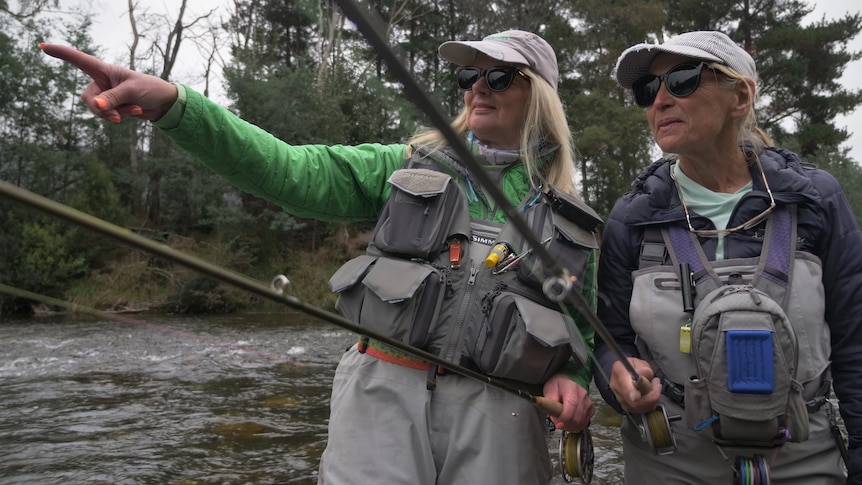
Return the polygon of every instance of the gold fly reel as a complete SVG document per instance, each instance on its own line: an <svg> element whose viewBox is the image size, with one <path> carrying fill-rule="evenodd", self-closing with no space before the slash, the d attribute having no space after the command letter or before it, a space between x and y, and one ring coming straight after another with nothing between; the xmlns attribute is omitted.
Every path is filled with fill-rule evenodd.
<svg viewBox="0 0 862 485"><path fill-rule="evenodd" d="M647 442L650 443L656 453L660 455L670 454L676 451L676 443L671 429L670 420L667 415L664 406L660 405L654 410L641 415L644 433ZM676 419L680 419L677 415Z"/></svg>
<svg viewBox="0 0 862 485"><path fill-rule="evenodd" d="M579 478L583 484L589 484L593 476L594 458L594 452L591 431L587 428L580 432L573 433L562 431L559 449L559 458L560 466L563 478L566 483L571 483L575 477Z"/></svg>

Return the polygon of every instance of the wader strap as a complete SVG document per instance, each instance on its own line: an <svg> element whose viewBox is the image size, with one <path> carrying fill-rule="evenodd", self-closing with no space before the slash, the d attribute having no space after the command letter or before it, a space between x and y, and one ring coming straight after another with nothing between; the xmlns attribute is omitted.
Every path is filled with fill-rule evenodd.
<svg viewBox="0 0 862 485"><path fill-rule="evenodd" d="M661 231L658 226L647 226L644 230L640 254L639 268L646 268L664 264L668 254L667 249Z"/></svg>
<svg viewBox="0 0 862 485"><path fill-rule="evenodd" d="M785 287L789 285L792 266L796 251L796 215L795 206L779 208L771 217L772 221L767 226L767 232L765 236L772 242L761 259L761 266L764 270L756 275L753 284L757 283L756 279L762 276ZM781 272L776 274L775 269Z"/></svg>
<svg viewBox="0 0 862 485"><path fill-rule="evenodd" d="M670 245L671 257L681 263L688 263L691 271L700 278L708 274L710 266L703 252L695 234L679 225L672 225L667 228L667 232Z"/></svg>

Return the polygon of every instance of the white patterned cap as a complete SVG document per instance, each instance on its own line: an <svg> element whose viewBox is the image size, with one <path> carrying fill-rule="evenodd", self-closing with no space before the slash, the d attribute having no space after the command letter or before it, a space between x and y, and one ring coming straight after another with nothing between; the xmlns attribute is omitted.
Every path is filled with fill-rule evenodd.
<svg viewBox="0 0 862 485"><path fill-rule="evenodd" d="M452 41L444 42L438 49L439 54L445 59L459 66L472 66L475 62L477 56L480 52L491 58L499 61L528 66L552 86L556 91L559 77L556 55L552 47L542 38L536 34L520 30L508 30L490 35L479 41Z"/></svg>
<svg viewBox="0 0 862 485"><path fill-rule="evenodd" d="M641 43L628 48L619 56L615 69L615 77L619 85L626 89L630 89L635 81L645 75L649 74L649 67L654 58L659 54L665 52L726 65L735 71L757 81L757 73L755 63L751 56L724 33L716 31L694 31L678 35L668 40L663 44L655 44Z"/></svg>

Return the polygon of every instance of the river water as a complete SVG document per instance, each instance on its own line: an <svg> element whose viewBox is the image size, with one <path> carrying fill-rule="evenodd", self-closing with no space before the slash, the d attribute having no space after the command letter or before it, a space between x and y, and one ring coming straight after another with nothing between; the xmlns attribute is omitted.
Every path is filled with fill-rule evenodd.
<svg viewBox="0 0 862 485"><path fill-rule="evenodd" d="M341 352L357 338L349 332L299 313L189 317L137 315L119 321L55 316L0 320L0 484L310 484L316 484L318 460L325 446L330 383ZM619 418L594 395L599 411L591 427L595 449L594 484L623 483L618 438ZM548 443L554 457L557 453L559 434L555 432ZM558 471L553 484L565 484Z"/></svg>

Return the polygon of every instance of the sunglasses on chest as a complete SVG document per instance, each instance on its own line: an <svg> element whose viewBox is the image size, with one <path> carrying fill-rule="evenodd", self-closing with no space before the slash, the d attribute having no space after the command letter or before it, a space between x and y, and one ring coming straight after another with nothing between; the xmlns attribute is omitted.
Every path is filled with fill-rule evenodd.
<svg viewBox="0 0 862 485"><path fill-rule="evenodd" d="M691 95L698 88L703 70L710 68L707 62L687 63L678 65L661 75L648 74L640 78L632 84L632 89L635 101L638 106L645 108L652 105L660 89L662 81L664 82L668 92L675 97L685 97Z"/></svg>
<svg viewBox="0 0 862 485"><path fill-rule="evenodd" d="M520 75L529 82L529 78L517 68L508 66L494 67L487 69L481 69L477 67L461 67L456 68L455 74L458 88L463 91L467 91L471 90L473 86L481 77L485 77L486 83L488 87L491 91L498 92L504 91L510 87L514 80L516 75Z"/></svg>

